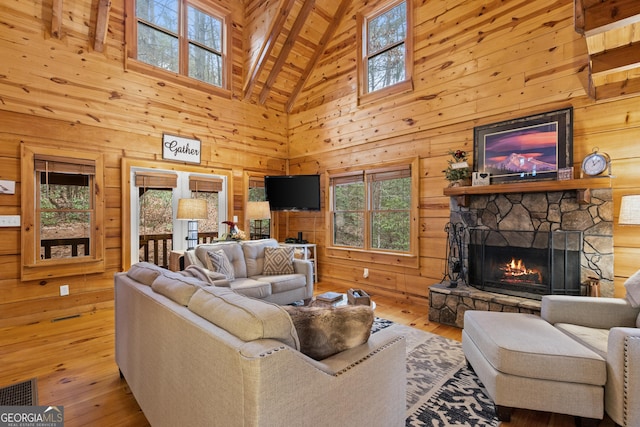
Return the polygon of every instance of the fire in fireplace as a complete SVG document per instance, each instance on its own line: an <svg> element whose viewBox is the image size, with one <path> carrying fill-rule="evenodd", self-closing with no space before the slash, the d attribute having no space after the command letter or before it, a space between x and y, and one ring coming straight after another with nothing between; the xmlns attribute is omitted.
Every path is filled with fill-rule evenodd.
<svg viewBox="0 0 640 427"><path fill-rule="evenodd" d="M540 284L542 279L540 272L537 270L527 268L522 259L518 259L512 258L510 262L506 263L501 269L502 273L502 279L504 282L516 284L534 284L532 285Z"/></svg>
<svg viewBox="0 0 640 427"><path fill-rule="evenodd" d="M469 284L484 290L510 295L539 299L546 294L580 294L580 262L582 236L580 232L565 232L497 231L482 229L471 229L469 235L468 261L469 265Z"/></svg>

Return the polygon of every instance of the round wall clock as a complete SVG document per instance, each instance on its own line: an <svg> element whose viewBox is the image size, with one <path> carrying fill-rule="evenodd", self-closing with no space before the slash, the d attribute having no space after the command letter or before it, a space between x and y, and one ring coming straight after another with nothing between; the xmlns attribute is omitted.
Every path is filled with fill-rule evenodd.
<svg viewBox="0 0 640 427"><path fill-rule="evenodd" d="M582 163L582 171L585 175L592 176L597 176L608 170L610 175L610 168L611 160L608 154L599 152L597 146L592 152L585 157Z"/></svg>

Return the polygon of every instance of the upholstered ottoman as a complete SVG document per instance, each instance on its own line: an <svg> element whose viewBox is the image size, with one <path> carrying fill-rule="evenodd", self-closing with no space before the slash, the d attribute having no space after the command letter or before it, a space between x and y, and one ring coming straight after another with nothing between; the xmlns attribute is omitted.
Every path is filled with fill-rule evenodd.
<svg viewBox="0 0 640 427"><path fill-rule="evenodd" d="M501 421L509 421L512 407L573 415L583 418L584 423L596 425L604 416L604 385L606 381L606 363L602 357L578 343L539 317L530 314L476 311L466 311L464 319L464 327L462 335L462 347L467 360L486 388L496 407L496 414Z"/></svg>

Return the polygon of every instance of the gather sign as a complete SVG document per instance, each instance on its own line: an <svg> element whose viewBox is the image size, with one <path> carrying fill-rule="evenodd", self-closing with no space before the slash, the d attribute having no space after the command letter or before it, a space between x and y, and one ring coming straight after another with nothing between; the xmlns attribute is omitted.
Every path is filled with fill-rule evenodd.
<svg viewBox="0 0 640 427"><path fill-rule="evenodd" d="M201 162L201 141L197 139L188 138L164 133L163 136L163 159L200 164Z"/></svg>

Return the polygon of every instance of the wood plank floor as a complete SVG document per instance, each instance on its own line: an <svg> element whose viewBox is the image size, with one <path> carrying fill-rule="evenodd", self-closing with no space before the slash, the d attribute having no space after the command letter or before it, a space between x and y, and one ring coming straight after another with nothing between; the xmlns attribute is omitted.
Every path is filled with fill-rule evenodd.
<svg viewBox="0 0 640 427"><path fill-rule="evenodd" d="M66 427L103 426L148 426L147 422L125 382L121 380L114 359L114 308L102 308L92 312L61 320L34 323L29 325L0 328L0 360L2 364L0 375L0 387L36 377L38 378L39 405L64 405ZM394 321L457 340L461 340L461 330L428 321L427 306L387 296L372 295L377 304L376 315ZM569 427L574 425L573 417L525 410L515 410L511 422L501 424L505 427L517 426L522 427L538 426ZM316 292L346 291L321 282L316 288ZM600 425L606 427L615 426L609 419L605 419Z"/></svg>

